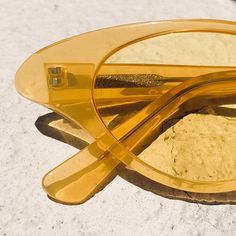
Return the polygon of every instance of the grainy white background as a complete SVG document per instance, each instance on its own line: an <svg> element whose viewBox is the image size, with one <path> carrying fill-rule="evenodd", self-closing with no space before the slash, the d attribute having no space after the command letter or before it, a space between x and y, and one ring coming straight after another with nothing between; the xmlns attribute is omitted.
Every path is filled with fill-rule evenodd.
<svg viewBox="0 0 236 236"><path fill-rule="evenodd" d="M64 206L50 201L42 191L40 185L42 175L50 169L77 151L74 148L41 135L34 126L34 122L39 116L48 112L48 110L30 102L19 96L14 89L14 74L22 62L31 54L42 47L64 38L87 31L119 24L143 21L179 18L212 18L236 20L236 2L229 0L119 0L58 0L13 0L0 0L0 93L1 97L0 114L0 235L30 235L42 236L53 235L110 235L189 235L193 236L198 235L216 236L221 235L236 235L236 206L208 206L165 199L143 190L118 177L101 192L86 203L78 206Z"/></svg>

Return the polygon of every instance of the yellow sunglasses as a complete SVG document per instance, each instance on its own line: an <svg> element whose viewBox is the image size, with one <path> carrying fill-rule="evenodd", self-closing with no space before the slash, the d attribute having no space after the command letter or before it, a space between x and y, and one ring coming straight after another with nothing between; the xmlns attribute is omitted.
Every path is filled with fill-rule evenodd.
<svg viewBox="0 0 236 236"><path fill-rule="evenodd" d="M178 20L142 23L127 25L104 29L72 37L53 44L35 53L21 66L16 75L16 87L19 93L29 99L45 106L86 130L91 135L95 141L45 175L42 182L43 188L50 197L60 202L70 204L82 203L92 196L109 178L120 163L124 164L129 168L155 181L173 188L192 192L209 193L218 193L236 190L236 176L228 178L191 178L189 171L192 167L182 161L178 166L179 170L174 168L165 168L166 164L165 159L161 158L153 166L148 160L147 156L155 157L159 151L152 149L148 150L156 138L160 135L163 124L174 117L188 114L210 104L229 105L235 104L236 86L236 23L227 21L201 19L203 20ZM200 165L196 167L199 173L204 172Z"/></svg>

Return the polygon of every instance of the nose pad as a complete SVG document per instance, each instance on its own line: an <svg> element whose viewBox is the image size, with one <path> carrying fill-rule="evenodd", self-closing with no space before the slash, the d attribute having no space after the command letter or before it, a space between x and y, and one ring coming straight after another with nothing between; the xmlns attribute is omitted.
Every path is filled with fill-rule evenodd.
<svg viewBox="0 0 236 236"><path fill-rule="evenodd" d="M44 64L39 54L34 54L24 62L19 69L16 74L15 85L18 92L23 96L35 102L43 104L48 103L49 98L48 89L47 77L45 71Z"/></svg>

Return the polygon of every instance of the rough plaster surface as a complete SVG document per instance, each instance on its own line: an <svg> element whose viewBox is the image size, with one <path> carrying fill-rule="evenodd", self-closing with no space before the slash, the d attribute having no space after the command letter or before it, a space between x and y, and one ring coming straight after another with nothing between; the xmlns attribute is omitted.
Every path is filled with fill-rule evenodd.
<svg viewBox="0 0 236 236"><path fill-rule="evenodd" d="M234 141L236 137L236 118L234 117L220 116L208 114L189 114L162 134L147 148L139 155L139 158L160 170L171 175L191 180L202 181L211 181L235 179L236 175L235 171L236 165L236 146Z"/></svg>
<svg viewBox="0 0 236 236"><path fill-rule="evenodd" d="M102 191L83 205L75 206L64 206L50 201L42 191L40 187L41 178L44 173L77 151L76 149L40 134L33 125L38 116L48 112L48 110L21 98L14 90L14 75L16 70L26 57L42 47L64 38L87 31L114 25L132 22L173 18L215 18L236 20L236 3L229 0L181 0L177 1L167 0L104 0L70 1L16 0L12 1L0 0L0 50L1 54L0 61L0 92L1 96L0 117L0 218L0 235L87 235L209 235L235 235L236 231L235 219L236 215L235 206L229 205L208 206L169 200L155 195L138 188L118 177Z"/></svg>

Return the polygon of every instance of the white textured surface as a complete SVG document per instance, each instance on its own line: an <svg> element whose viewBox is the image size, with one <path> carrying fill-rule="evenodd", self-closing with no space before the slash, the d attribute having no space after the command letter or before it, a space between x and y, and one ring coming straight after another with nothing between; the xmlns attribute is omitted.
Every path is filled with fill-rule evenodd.
<svg viewBox="0 0 236 236"><path fill-rule="evenodd" d="M42 47L69 36L103 27L132 22L173 18L216 18L236 20L236 2L228 0L180 0L176 1L166 0L90 0L84 1L28 0L0 0L0 73L1 77L0 84L1 103L0 108L0 200L0 235L80 235L192 235L215 235L236 235L236 206L206 206L165 199L138 188L120 178L116 178L111 184L85 204L77 206L64 206L53 202L47 199L40 186L41 178L44 173L77 151L73 148L42 135L34 128L34 123L38 116L49 111L18 96L14 89L14 74L19 65L31 54Z"/></svg>

